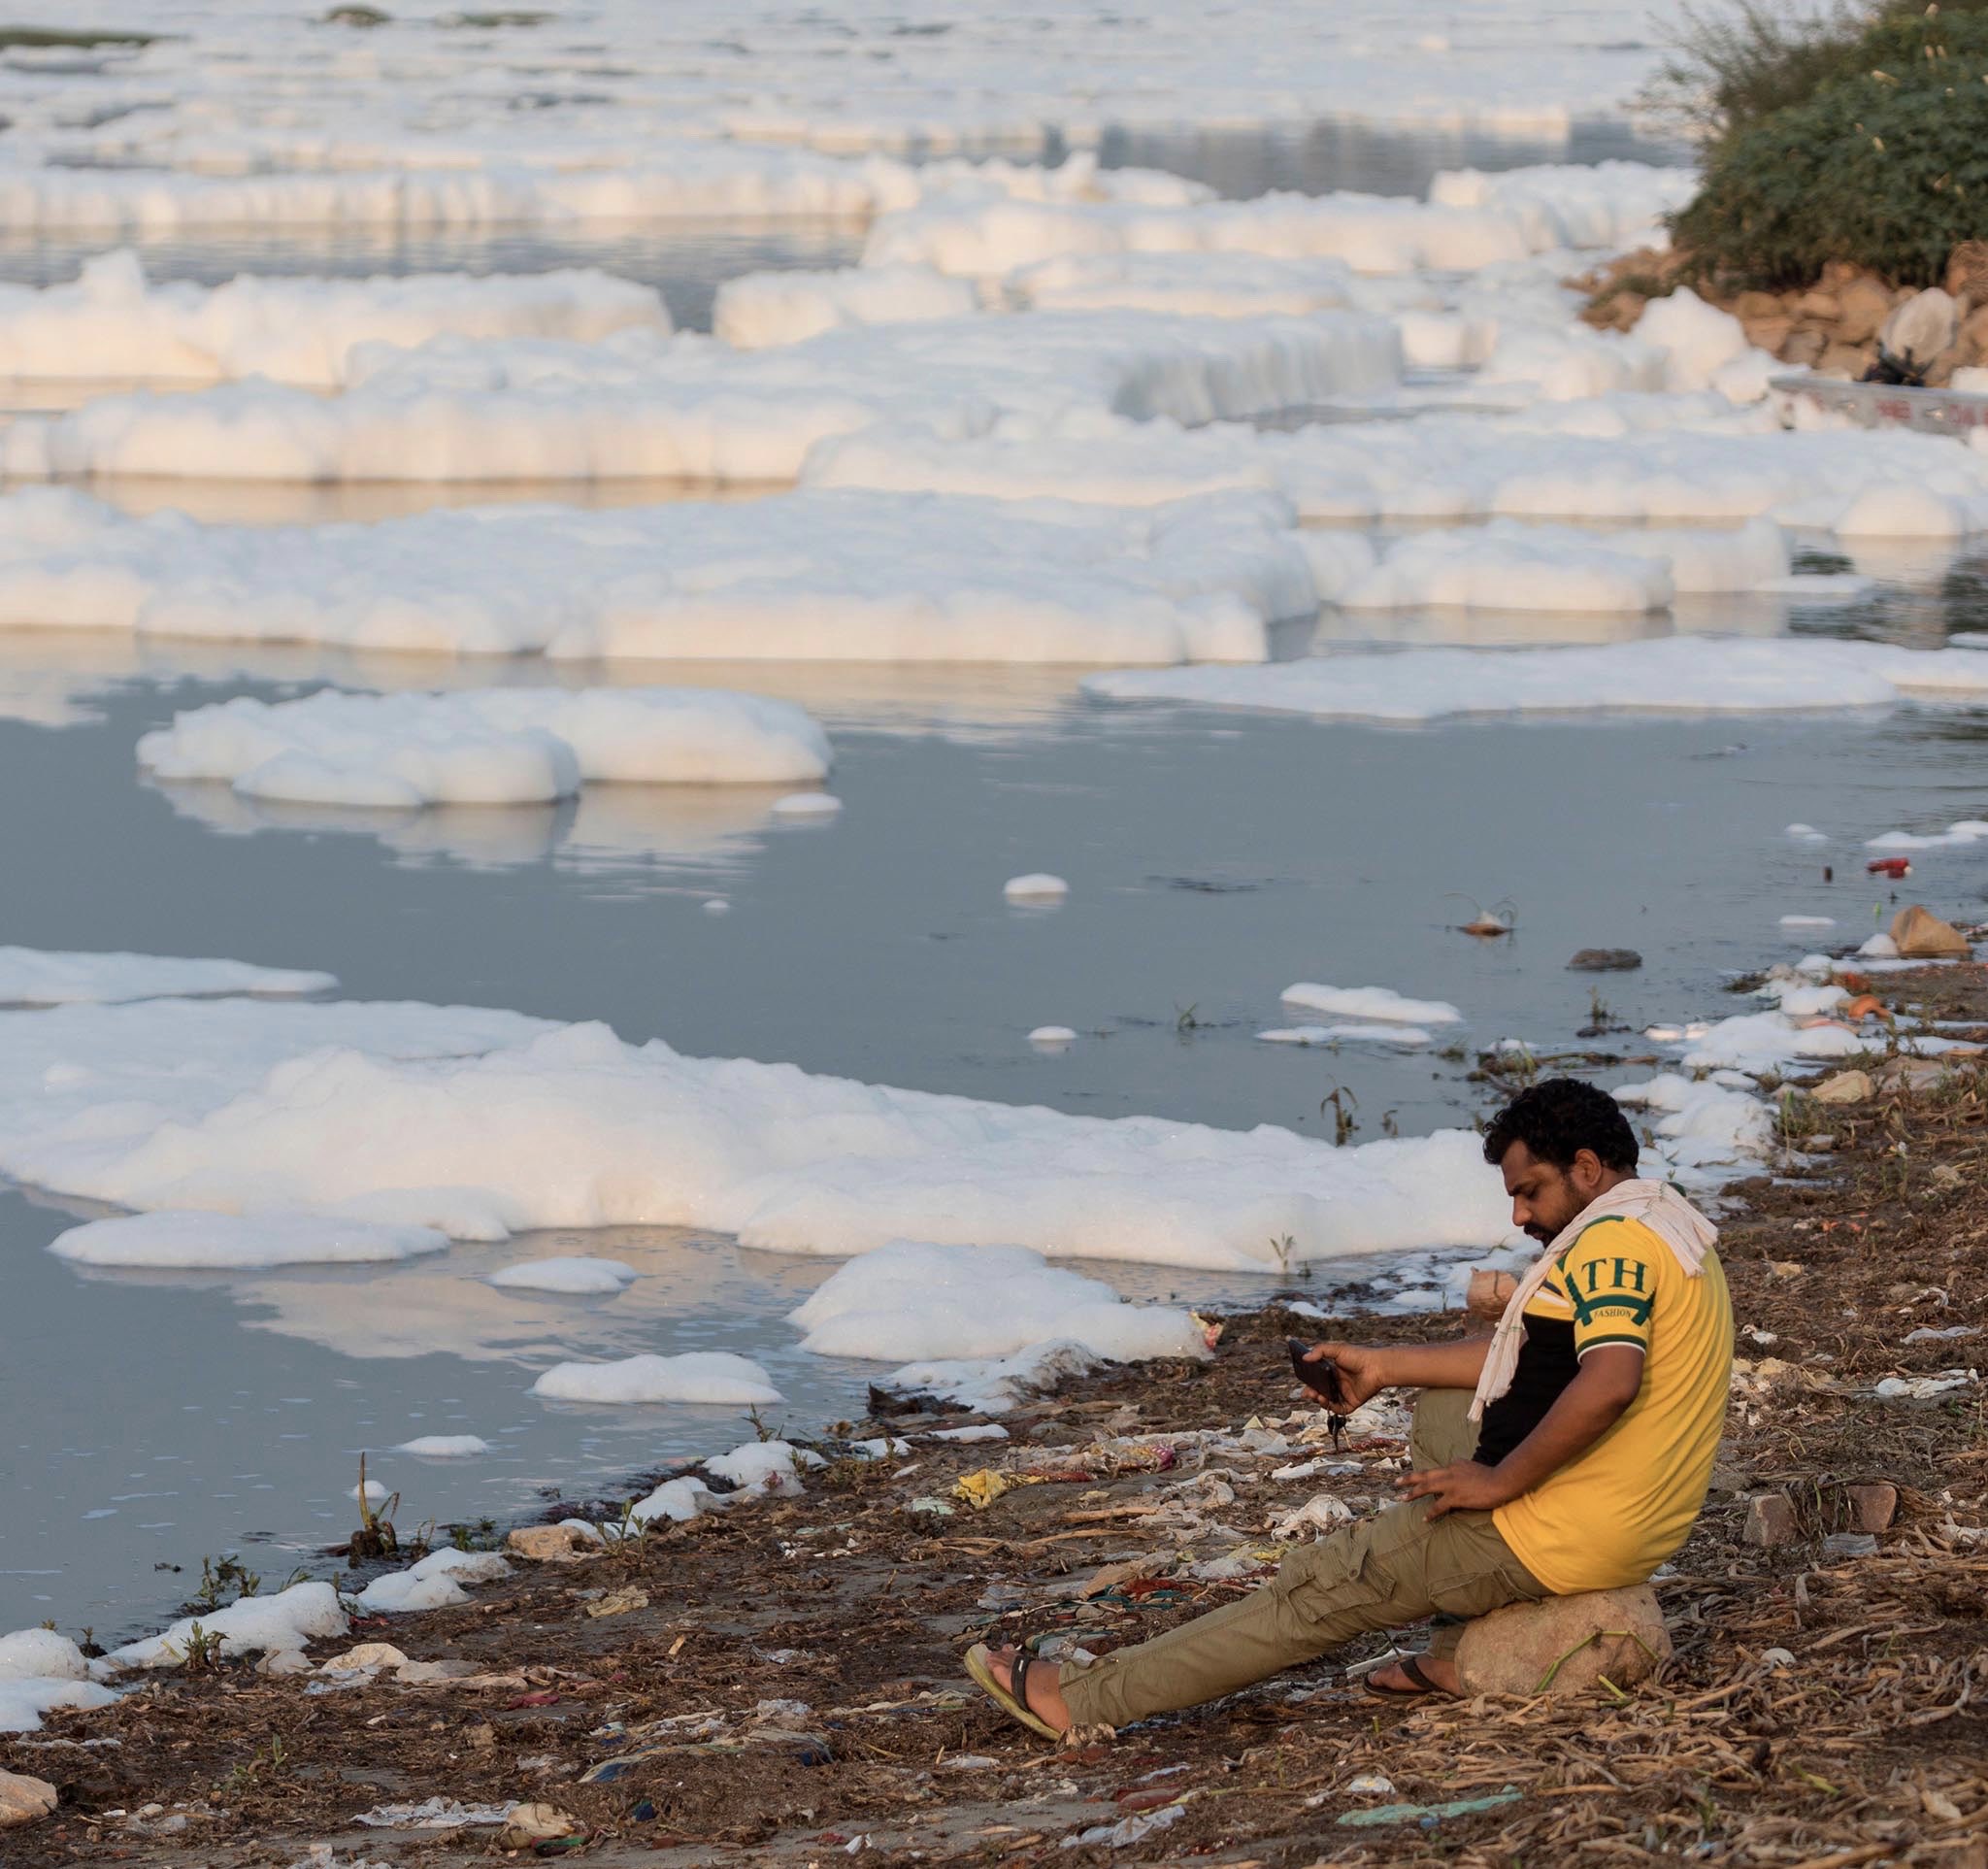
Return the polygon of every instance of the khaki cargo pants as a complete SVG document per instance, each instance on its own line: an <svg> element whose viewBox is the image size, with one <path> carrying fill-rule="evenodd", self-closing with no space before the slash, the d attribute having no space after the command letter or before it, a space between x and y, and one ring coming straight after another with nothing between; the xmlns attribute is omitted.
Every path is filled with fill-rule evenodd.
<svg viewBox="0 0 1988 1869"><path fill-rule="evenodd" d="M1122 1726L1151 1715L1208 1702L1323 1654L1360 1633L1398 1627L1440 1614L1457 1619L1434 1632L1429 1651L1441 1656L1453 1650L1464 1621L1516 1601L1540 1599L1549 1593L1505 1544L1488 1513L1459 1512L1429 1521L1425 1501L1400 1505L1289 1552L1270 1585L1166 1633L1086 1664L1065 1664L1058 1681L1075 1724ZM1448 1465L1474 1453L1477 1427L1468 1419L1469 1389L1429 1389L1417 1396L1410 1452L1415 1468Z"/></svg>

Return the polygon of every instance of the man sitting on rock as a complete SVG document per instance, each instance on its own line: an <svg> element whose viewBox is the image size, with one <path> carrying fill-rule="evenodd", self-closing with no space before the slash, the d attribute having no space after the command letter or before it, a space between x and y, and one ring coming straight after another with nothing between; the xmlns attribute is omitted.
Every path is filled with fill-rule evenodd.
<svg viewBox="0 0 1988 1869"><path fill-rule="evenodd" d="M1157 1637L1085 1664L1048 1665L1013 1649L970 1651L967 1671L1006 1711L1044 1736L1111 1727L1214 1699L1327 1652L1356 1635L1440 1619L1427 1650L1372 1678L1369 1689L1388 1698L1460 1691L1453 1654L1465 1621L1516 1602L1640 1585L1684 1543L1703 1504L1723 1426L1734 1337L1730 1303L1711 1224L1666 1183L1637 1178L1638 1140L1612 1096L1574 1079L1551 1079L1523 1091L1494 1119L1483 1141L1486 1160L1501 1169L1516 1224L1547 1249L1520 1282L1492 1334L1427 1346L1316 1345L1307 1360L1333 1359L1348 1409L1391 1386L1417 1387L1410 1472L1396 1483L1403 1502L1289 1553L1268 1585Z"/></svg>

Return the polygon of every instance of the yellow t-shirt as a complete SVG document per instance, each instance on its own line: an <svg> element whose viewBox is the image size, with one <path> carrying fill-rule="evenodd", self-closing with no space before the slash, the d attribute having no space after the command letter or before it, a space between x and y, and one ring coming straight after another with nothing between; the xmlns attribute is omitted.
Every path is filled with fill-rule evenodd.
<svg viewBox="0 0 1988 1869"><path fill-rule="evenodd" d="M1528 1492L1493 1512L1496 1528L1526 1568L1556 1595L1642 1583L1684 1543L1703 1504L1724 1423L1735 1332L1727 1286L1717 1253L1707 1251L1700 1275L1687 1274L1670 1248L1639 1220L1610 1216L1586 1227L1560 1258L1558 1284L1574 1312L1575 1355L1609 1343L1638 1347L1645 1355L1641 1385L1629 1408L1591 1448Z"/></svg>

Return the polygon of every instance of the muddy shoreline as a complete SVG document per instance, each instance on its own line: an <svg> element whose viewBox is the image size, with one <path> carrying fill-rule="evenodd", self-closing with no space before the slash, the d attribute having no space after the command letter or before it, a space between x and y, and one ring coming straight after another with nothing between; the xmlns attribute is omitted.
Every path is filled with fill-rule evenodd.
<svg viewBox="0 0 1988 1869"><path fill-rule="evenodd" d="M246 1661L154 1673L111 1709L48 1717L41 1732L0 1737L0 1767L53 1783L59 1808L0 1843L9 1869L88 1860L179 1865L457 1864L509 1852L644 1863L1006 1862L1505 1863L1661 1856L1732 1863L1988 1863L1988 1733L1974 1703L1987 1691L1988 1456L1976 1385L1905 1398L1879 1388L1970 1366L1988 1318L1987 1070L1969 1057L1829 1113L1826 1153L1806 1098L1790 1097L1785 1154L1737 1194L1723 1238L1743 1356L1712 1499L1660 1590L1676 1652L1658 1679L1620 1699L1376 1706L1345 1672L1383 1638L1209 1708L1143 1723L1110 1746L1059 1753L1008 1723L966 1685L956 1656L979 1636L1107 1649L1210 1607L1268 1574L1277 1521L1325 1492L1357 1512L1385 1498L1405 1422L1383 1411L1335 1445L1283 1368L1285 1335L1427 1336L1443 1320L1342 1312L1328 1324L1274 1303L1229 1319L1212 1362L1106 1368L1000 1418L1007 1442L931 1440L973 1416L895 1415L831 1428L800 1497L762 1497L563 1562L523 1561L454 1608L355 1619L349 1636L312 1645L315 1662L372 1642L441 1668L271 1677ZM1988 1035L1988 969L1973 963L1878 981L1886 1004ZM543 1839L482 1821L430 1829L360 1826L359 1814L441 1798L476 1816L516 1804L551 1806ZM1347 1823L1379 1806L1503 1796L1507 1802L1437 1822ZM1847 1487L1896 1487L1896 1518L1871 1541ZM987 1468L1023 1479L977 1511L957 1483ZM903 1437L905 1453L861 1459L845 1448L855 1435ZM1778 1514L1786 1543L1748 1543L1747 1528Z"/></svg>

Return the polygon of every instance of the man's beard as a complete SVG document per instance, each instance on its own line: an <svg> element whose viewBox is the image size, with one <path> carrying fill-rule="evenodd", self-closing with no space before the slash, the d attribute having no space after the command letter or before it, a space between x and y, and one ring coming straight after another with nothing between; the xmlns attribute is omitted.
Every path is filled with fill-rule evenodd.
<svg viewBox="0 0 1988 1869"><path fill-rule="evenodd" d="M1527 1235L1542 1245L1550 1244L1557 1235L1559 1229L1546 1227L1537 1224L1529 1224L1523 1229Z"/></svg>

